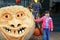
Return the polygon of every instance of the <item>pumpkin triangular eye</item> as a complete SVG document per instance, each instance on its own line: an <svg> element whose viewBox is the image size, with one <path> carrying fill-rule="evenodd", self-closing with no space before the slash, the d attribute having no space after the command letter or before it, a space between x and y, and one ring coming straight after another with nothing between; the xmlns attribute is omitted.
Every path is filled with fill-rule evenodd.
<svg viewBox="0 0 60 40"><path fill-rule="evenodd" d="M20 12L17 16L17 17L21 17L25 15L21 13Z"/></svg>
<svg viewBox="0 0 60 40"><path fill-rule="evenodd" d="M12 18L11 14L7 13L4 13L4 15L3 13L1 17L6 20L11 20Z"/></svg>
<svg viewBox="0 0 60 40"><path fill-rule="evenodd" d="M23 11L19 11L18 13L17 11L17 17L21 17L25 16L25 13Z"/></svg>
<svg viewBox="0 0 60 40"><path fill-rule="evenodd" d="M23 14L20 15L23 16Z"/></svg>
<svg viewBox="0 0 60 40"><path fill-rule="evenodd" d="M5 18L8 18L8 15L6 15Z"/></svg>
<svg viewBox="0 0 60 40"><path fill-rule="evenodd" d="M23 14L21 13L16 16L19 17L23 16Z"/></svg>
<svg viewBox="0 0 60 40"><path fill-rule="evenodd" d="M16 16L19 17L19 15Z"/></svg>
<svg viewBox="0 0 60 40"><path fill-rule="evenodd" d="M22 20L20 19L24 19L24 16L26 16L24 12L22 11L20 11L16 13L16 18Z"/></svg>

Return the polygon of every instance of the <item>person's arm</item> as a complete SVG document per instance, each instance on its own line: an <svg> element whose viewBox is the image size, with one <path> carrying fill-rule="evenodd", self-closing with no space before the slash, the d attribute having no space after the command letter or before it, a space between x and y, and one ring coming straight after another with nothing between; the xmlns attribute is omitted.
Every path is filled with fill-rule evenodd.
<svg viewBox="0 0 60 40"><path fill-rule="evenodd" d="M39 18L33 21L37 22L41 22L43 20L43 16L42 18Z"/></svg>
<svg viewBox="0 0 60 40"><path fill-rule="evenodd" d="M51 18L50 23L51 27L51 31L53 31L53 22Z"/></svg>

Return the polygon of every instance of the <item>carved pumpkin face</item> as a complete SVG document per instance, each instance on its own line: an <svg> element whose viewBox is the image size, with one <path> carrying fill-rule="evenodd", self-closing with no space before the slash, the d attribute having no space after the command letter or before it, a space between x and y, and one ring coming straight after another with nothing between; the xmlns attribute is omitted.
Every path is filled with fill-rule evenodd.
<svg viewBox="0 0 60 40"><path fill-rule="evenodd" d="M9 7L4 7L0 9L0 26L1 32L6 39L9 40L26 40L27 39L32 35L34 28L34 20L33 22L34 19L31 13L28 9L21 6L7 6ZM27 37L28 37L28 38L27 38Z"/></svg>

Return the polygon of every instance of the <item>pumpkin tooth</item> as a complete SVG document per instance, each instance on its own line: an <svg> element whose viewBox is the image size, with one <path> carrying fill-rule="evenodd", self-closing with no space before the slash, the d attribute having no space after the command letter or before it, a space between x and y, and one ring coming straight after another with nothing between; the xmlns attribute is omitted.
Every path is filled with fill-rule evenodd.
<svg viewBox="0 0 60 40"><path fill-rule="evenodd" d="M10 33L12 31L10 29L6 29L8 30L6 31Z"/></svg>
<svg viewBox="0 0 60 40"><path fill-rule="evenodd" d="M18 34L21 34L23 31L24 33L25 27L22 27L22 28L18 30Z"/></svg>
<svg viewBox="0 0 60 40"><path fill-rule="evenodd" d="M23 33L21 32L23 31L19 31L19 34Z"/></svg>
<svg viewBox="0 0 60 40"><path fill-rule="evenodd" d="M24 30L21 31L24 32Z"/></svg>
<svg viewBox="0 0 60 40"><path fill-rule="evenodd" d="M21 34L22 33L22 29L18 30L18 33Z"/></svg>
<svg viewBox="0 0 60 40"><path fill-rule="evenodd" d="M7 31L10 33L12 31Z"/></svg>
<svg viewBox="0 0 60 40"><path fill-rule="evenodd" d="M12 30L5 27L4 29L8 32L10 33L11 31Z"/></svg>

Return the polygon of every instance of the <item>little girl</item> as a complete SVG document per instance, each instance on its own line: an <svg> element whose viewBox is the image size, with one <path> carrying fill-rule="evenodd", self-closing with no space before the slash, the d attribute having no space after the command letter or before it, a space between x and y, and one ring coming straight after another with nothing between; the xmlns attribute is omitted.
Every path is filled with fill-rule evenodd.
<svg viewBox="0 0 60 40"><path fill-rule="evenodd" d="M35 20L35 22L42 22L42 26L43 32L43 40L50 40L50 30L53 31L53 22L51 16L50 18L50 14L49 11L45 11L45 16L44 16L41 18Z"/></svg>

